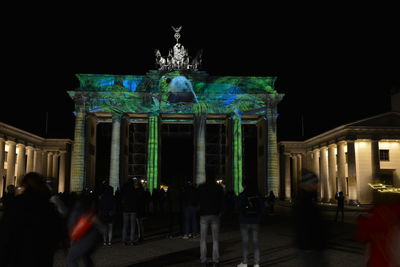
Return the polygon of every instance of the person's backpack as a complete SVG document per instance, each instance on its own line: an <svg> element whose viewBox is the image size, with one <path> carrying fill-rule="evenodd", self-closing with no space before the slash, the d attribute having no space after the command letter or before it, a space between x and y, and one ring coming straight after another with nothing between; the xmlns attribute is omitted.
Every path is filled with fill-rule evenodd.
<svg viewBox="0 0 400 267"><path fill-rule="evenodd" d="M260 206L259 197L257 196L247 196L246 199L246 203L244 207L243 215L249 217L255 217L259 215L260 211Z"/></svg>

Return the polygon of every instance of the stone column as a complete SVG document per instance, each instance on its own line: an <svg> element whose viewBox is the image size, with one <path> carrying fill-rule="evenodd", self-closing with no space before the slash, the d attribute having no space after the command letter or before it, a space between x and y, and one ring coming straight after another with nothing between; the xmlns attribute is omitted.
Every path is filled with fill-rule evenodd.
<svg viewBox="0 0 400 267"><path fill-rule="evenodd" d="M47 166L46 177L50 177L55 178L52 176L53 172L53 154L55 153L51 152L48 152L47 157Z"/></svg>
<svg viewBox="0 0 400 267"><path fill-rule="evenodd" d="M334 200L335 193L337 192L337 184L336 186L337 174L336 170L337 168L337 163L335 150L336 148L336 144L330 144L328 147L328 162L329 174L328 179L330 192L329 190L328 195L328 200Z"/></svg>
<svg viewBox="0 0 400 267"><path fill-rule="evenodd" d="M320 173L320 151L319 149L315 149L313 150L312 167L312 171L317 175L318 179L317 197L320 201L322 199L323 195L322 185Z"/></svg>
<svg viewBox="0 0 400 267"><path fill-rule="evenodd" d="M346 180L345 182L346 177L345 172L346 167L345 148L346 143L345 141L341 141L337 143L337 155L338 155L337 159L338 161L337 166L338 186L338 190L343 192L343 193L346 197L348 194L346 186Z"/></svg>
<svg viewBox="0 0 400 267"><path fill-rule="evenodd" d="M58 173L59 169L58 171L59 164L58 159L59 157L57 152L55 152L53 153L52 164L52 172L51 177L57 180L58 180Z"/></svg>
<svg viewBox="0 0 400 267"><path fill-rule="evenodd" d="M111 147L110 168L110 184L114 189L115 191L119 186L119 177L120 155L120 136L121 120L121 116L116 114L113 114L112 123L112 128Z"/></svg>
<svg viewBox="0 0 400 267"><path fill-rule="evenodd" d="M34 162L33 171L38 173L41 174L42 174L42 150L38 148L35 148L34 151Z"/></svg>
<svg viewBox="0 0 400 267"><path fill-rule="evenodd" d="M276 121L278 116L276 108L276 102L273 107L268 107L267 112L267 171L267 176L268 192L272 190L277 197L279 194L279 184L280 186L279 179L279 160L277 140L277 133L276 128L277 130Z"/></svg>
<svg viewBox="0 0 400 267"><path fill-rule="evenodd" d="M296 166L297 174L297 190L299 191L300 189L302 177L302 173L301 169L302 171L303 161L302 163L303 159L303 158L301 153L297 153L299 154L296 154L297 160L297 168Z"/></svg>
<svg viewBox="0 0 400 267"><path fill-rule="evenodd" d="M266 150L267 144L267 122L264 117L257 122L257 181L259 192L262 196L266 196L267 174L267 161L266 156L267 148ZM283 197L287 197L286 196L285 176L281 177L281 183L283 183L282 189L285 190L280 193ZM284 147L281 147L279 156L282 160L283 164L285 162L285 158ZM285 175L285 166L280 166L282 171L281 170L281 175ZM289 178L290 176L290 157L289 159Z"/></svg>
<svg viewBox="0 0 400 267"><path fill-rule="evenodd" d="M4 188L4 184L5 182L3 178L5 174L4 166L5 156L5 141L4 139L0 137L0 199L3 195Z"/></svg>
<svg viewBox="0 0 400 267"><path fill-rule="evenodd" d="M85 183L87 187L94 188L96 184L95 178L96 174L96 134L97 122L95 114L89 114L86 119L86 130L85 128L86 136L85 140L86 142L86 152L85 159L86 157L85 172Z"/></svg>
<svg viewBox="0 0 400 267"><path fill-rule="evenodd" d="M296 155L292 155L292 176L291 174L292 178L293 190L294 190L293 194L295 197L297 196L299 192L298 191L298 173L297 169L298 163L298 157Z"/></svg>
<svg viewBox="0 0 400 267"><path fill-rule="evenodd" d="M60 151L60 160L59 167L60 165L59 171L58 188L58 192L65 192L65 187L66 169L66 151Z"/></svg>
<svg viewBox="0 0 400 267"><path fill-rule="evenodd" d="M195 180L197 185L204 183L206 180L206 167L205 169L206 163L205 155L206 145L205 137L206 125L206 120L207 116L204 114L200 114L195 116L195 126L196 134L195 132L196 140L196 145L195 149L196 157L195 155L196 163L195 167L196 169L195 176Z"/></svg>
<svg viewBox="0 0 400 267"><path fill-rule="evenodd" d="M307 151L306 153L305 168L311 171L312 171L313 167L312 161L313 162L312 158L313 152L311 151Z"/></svg>
<svg viewBox="0 0 400 267"><path fill-rule="evenodd" d="M378 181L380 181L379 172L380 174L380 167L379 148L379 141L377 140L371 140L371 159L372 173L372 177L371 182L374 183Z"/></svg>
<svg viewBox="0 0 400 267"><path fill-rule="evenodd" d="M9 140L6 142L8 146L7 161L7 170L6 183L6 187L9 185L14 185L15 168L16 154L16 143L13 141Z"/></svg>
<svg viewBox="0 0 400 267"><path fill-rule="evenodd" d="M290 154L285 154L285 198L286 200L290 200L291 198L291 176L290 159Z"/></svg>
<svg viewBox="0 0 400 267"><path fill-rule="evenodd" d="M42 161L41 169L42 169L41 175L43 176L47 176L48 168L48 153L50 152L46 151L42 151L41 157Z"/></svg>
<svg viewBox="0 0 400 267"><path fill-rule="evenodd" d="M85 130L84 132L85 124L85 112L84 107L80 105L76 105L76 114L75 127L74 140L72 149L71 164L70 192L78 192L82 191L84 186L85 168Z"/></svg>
<svg viewBox="0 0 400 267"><path fill-rule="evenodd" d="M347 147L348 169L348 173L349 193L348 191L349 196L349 200L358 200L357 183L356 161L355 150L355 144L354 140L347 140Z"/></svg>
<svg viewBox="0 0 400 267"><path fill-rule="evenodd" d="M31 146L27 146L26 149L27 160L26 173L33 172L34 168L34 148Z"/></svg>
<svg viewBox="0 0 400 267"><path fill-rule="evenodd" d="M17 161L16 180L16 186L22 185L21 184L21 182L24 175L25 175L26 163L25 157L26 153L25 149L25 145L20 143L16 145L17 149Z"/></svg>
<svg viewBox="0 0 400 267"><path fill-rule="evenodd" d="M298 154L297 155L297 173L298 181L300 184L302 176L302 174L301 173L303 168L303 164L304 158L302 154L300 153Z"/></svg>
<svg viewBox="0 0 400 267"><path fill-rule="evenodd" d="M321 165L320 174L323 191L323 196L322 200L324 201L328 201L329 199L329 193L330 187L328 181L329 174L328 171L328 150L326 146L325 146L320 149Z"/></svg>

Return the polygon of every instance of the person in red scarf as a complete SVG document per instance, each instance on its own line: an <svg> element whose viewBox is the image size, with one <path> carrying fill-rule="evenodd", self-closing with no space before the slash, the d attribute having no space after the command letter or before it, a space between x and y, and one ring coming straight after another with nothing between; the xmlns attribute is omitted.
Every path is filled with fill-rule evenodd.
<svg viewBox="0 0 400 267"><path fill-rule="evenodd" d="M392 202L394 203L381 204L377 205L370 210L367 215L358 217L357 222L357 229L356 238L360 241L367 243L367 266L370 267L376 266L385 267L396 267L400 266L400 202Z"/></svg>

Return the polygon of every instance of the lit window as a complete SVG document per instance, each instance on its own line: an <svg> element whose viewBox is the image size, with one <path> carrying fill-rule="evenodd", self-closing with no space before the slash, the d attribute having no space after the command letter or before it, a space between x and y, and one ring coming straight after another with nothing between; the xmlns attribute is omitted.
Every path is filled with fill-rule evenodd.
<svg viewBox="0 0 400 267"><path fill-rule="evenodd" d="M379 150L379 155L380 161L390 161L389 158L389 150Z"/></svg>

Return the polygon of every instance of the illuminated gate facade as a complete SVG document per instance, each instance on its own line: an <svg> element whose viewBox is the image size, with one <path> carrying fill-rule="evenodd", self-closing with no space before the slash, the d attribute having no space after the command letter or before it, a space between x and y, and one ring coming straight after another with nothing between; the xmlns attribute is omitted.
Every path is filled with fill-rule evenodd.
<svg viewBox="0 0 400 267"><path fill-rule="evenodd" d="M110 170L109 177L110 185L117 189L128 177L135 176L146 181L150 192L159 187L160 167L161 128L169 124L193 124L194 165L193 175L195 183L200 184L205 182L207 169L214 168L219 170L216 174L223 173L226 186L237 194L242 190L241 185L243 177L243 125L251 124L256 126L257 146L256 152L258 189L264 194L270 190L279 195L279 169L276 132L277 106L284 94L278 94L274 88L275 77L226 76L222 77L209 76L206 72L196 70L201 61L199 56L190 62L186 51L179 43L177 37L177 43L166 60L156 51L157 63L160 69L150 71L145 75L77 74L81 87L68 92L75 103L76 120L75 137L72 154L71 181L71 191L80 191L86 186L93 187L95 183L96 157L97 144L96 139L99 123L112 123L110 151ZM206 136L207 125L217 131L214 140L210 133Z"/></svg>

